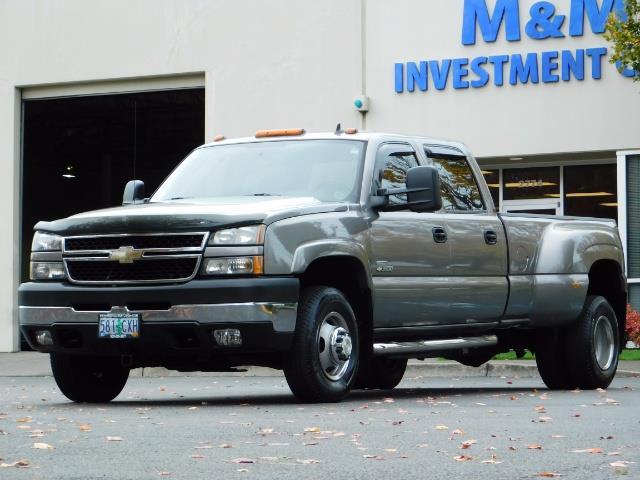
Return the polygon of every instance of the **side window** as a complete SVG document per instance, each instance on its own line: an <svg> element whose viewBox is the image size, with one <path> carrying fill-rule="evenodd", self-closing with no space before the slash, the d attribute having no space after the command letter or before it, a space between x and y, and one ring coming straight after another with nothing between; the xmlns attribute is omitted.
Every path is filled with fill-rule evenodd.
<svg viewBox="0 0 640 480"><path fill-rule="evenodd" d="M385 188L389 189L400 188L405 188L406 174L409 169L413 167L419 166L418 160L415 152L411 146L406 144L385 144L379 148L376 158L376 167L373 188L373 194L379 188ZM389 198L389 205L395 205L407 203L406 194L400 195L391 195Z"/></svg>
<svg viewBox="0 0 640 480"><path fill-rule="evenodd" d="M480 211L485 209L479 189L472 171L468 163L466 158L459 156L441 156L430 155L434 166L438 170L440 177L443 208L446 211ZM425 155L430 156L427 150Z"/></svg>

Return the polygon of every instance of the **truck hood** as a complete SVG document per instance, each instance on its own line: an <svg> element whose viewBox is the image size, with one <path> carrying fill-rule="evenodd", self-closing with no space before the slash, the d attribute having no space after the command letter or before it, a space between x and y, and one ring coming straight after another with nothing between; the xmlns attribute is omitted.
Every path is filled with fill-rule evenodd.
<svg viewBox="0 0 640 480"><path fill-rule="evenodd" d="M343 203L327 203L308 197L226 197L228 198L193 200L180 200L158 203L136 204L81 213L64 219L37 223L33 229L63 235L77 235L107 233L133 233L189 231L205 231L225 226L234 226L261 223L268 224L281 219L303 215L336 211L346 211L349 207Z"/></svg>

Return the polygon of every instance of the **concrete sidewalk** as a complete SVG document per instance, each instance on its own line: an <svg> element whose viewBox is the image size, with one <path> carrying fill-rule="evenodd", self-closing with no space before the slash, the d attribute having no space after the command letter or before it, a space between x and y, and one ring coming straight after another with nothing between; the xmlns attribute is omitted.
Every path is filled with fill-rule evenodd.
<svg viewBox="0 0 640 480"><path fill-rule="evenodd" d="M406 375L412 377L510 377L529 378L538 376L535 361L529 360L503 361L492 361L478 368L464 366L456 362L433 359L428 359L424 361L410 360ZM51 372L48 355L36 352L19 352L15 353L0 353L0 377L31 377L52 376ZM246 372L180 372L167 370L163 368L153 368L135 369L130 374L135 377L200 376L282 376L282 371L261 367L249 367ZM640 362L621 361L619 365L617 377L640 377Z"/></svg>

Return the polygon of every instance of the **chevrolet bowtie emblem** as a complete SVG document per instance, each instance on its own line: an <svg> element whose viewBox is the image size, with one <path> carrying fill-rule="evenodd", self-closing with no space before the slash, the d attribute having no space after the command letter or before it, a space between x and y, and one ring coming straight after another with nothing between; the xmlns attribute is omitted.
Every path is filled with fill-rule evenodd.
<svg viewBox="0 0 640 480"><path fill-rule="evenodd" d="M130 264L137 260L141 259L144 253L140 250L136 250L131 246L122 246L117 250L110 252L109 257L110 260L117 261L122 264Z"/></svg>

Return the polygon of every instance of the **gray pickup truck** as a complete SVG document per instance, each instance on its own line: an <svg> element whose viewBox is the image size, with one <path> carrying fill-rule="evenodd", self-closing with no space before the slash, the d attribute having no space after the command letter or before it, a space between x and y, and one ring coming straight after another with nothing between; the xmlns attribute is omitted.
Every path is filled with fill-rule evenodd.
<svg viewBox="0 0 640 480"><path fill-rule="evenodd" d="M257 365L283 369L292 392L302 401L339 401L353 388L393 389L401 380L409 358L443 357L476 367L504 351L534 351L542 380L552 389L607 387L614 377L624 336L627 293L622 245L614 221L588 218L498 214L477 163L463 144L429 138L339 130L328 134L308 134L301 130L259 131L254 138L219 140L193 150L150 198L145 198L143 181L135 180L126 184L123 206L36 224L30 263L31 282L19 286L20 328L33 349L50 353L53 373L60 389L71 401L109 402L123 390L131 368L157 366L183 371L231 371L240 366Z"/></svg>

